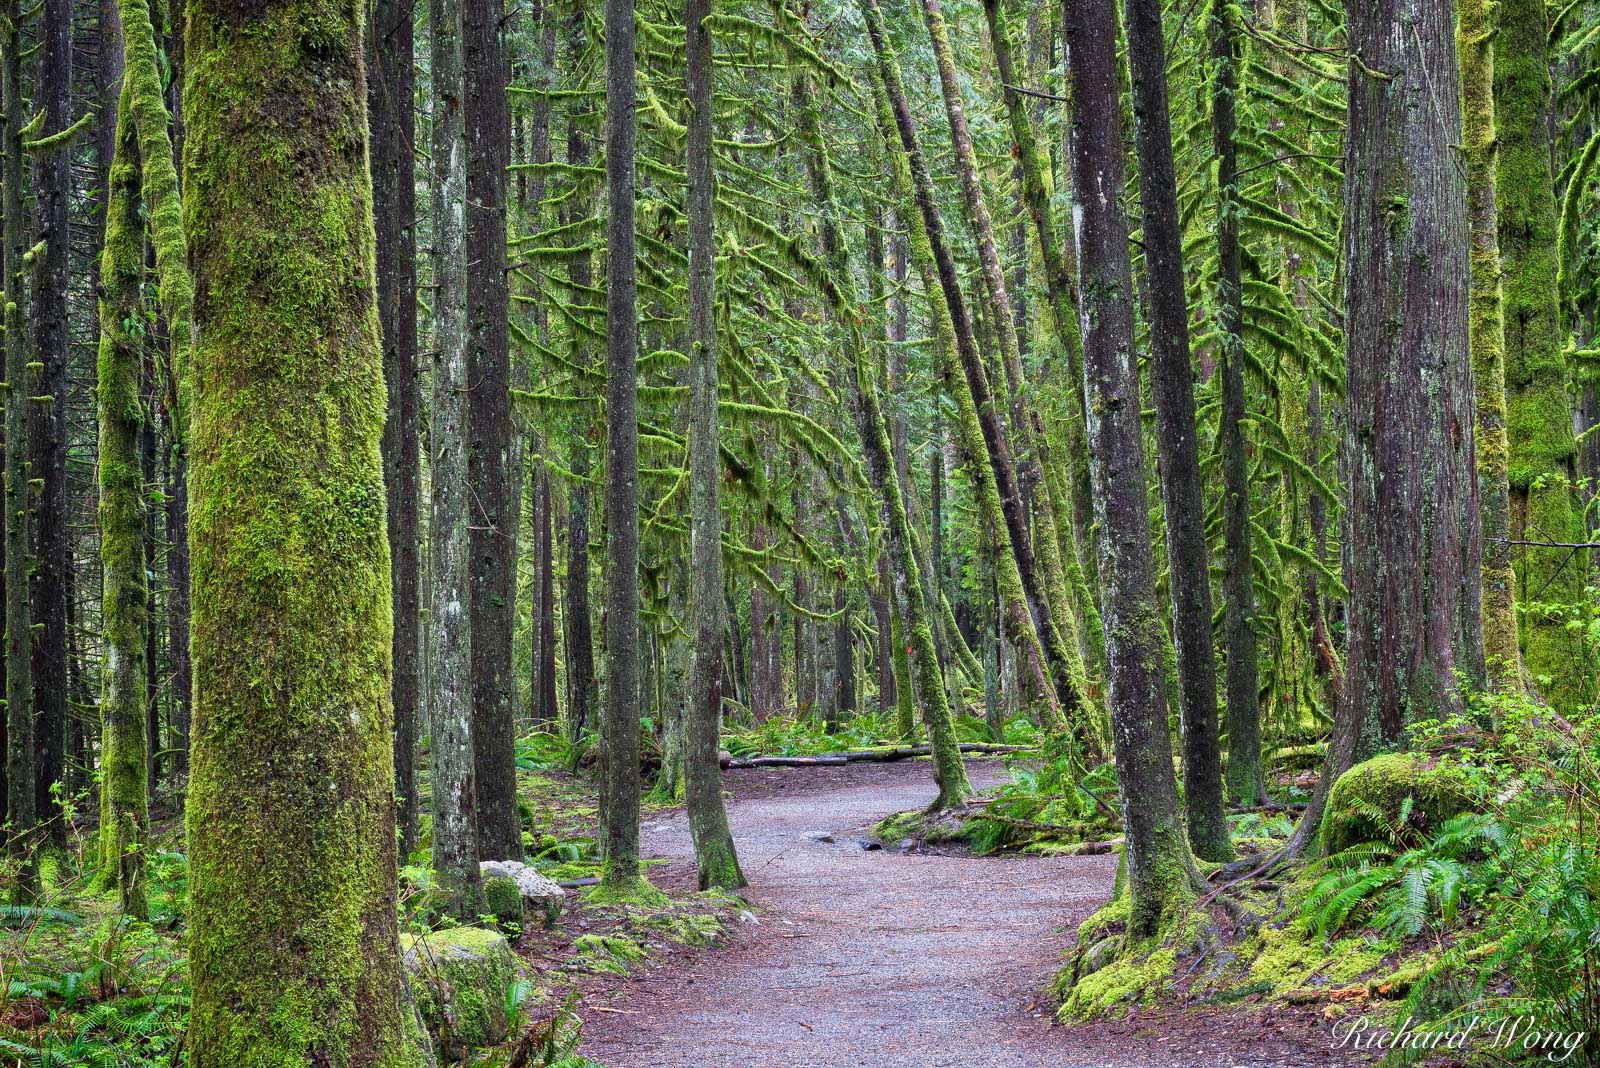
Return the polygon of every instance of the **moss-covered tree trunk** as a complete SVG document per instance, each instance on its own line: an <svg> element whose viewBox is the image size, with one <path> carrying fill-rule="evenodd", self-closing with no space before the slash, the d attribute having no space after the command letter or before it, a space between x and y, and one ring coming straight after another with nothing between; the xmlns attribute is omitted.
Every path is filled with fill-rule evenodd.
<svg viewBox="0 0 1600 1068"><path fill-rule="evenodd" d="M145 681L144 637L148 625L148 589L142 542L146 504L139 441L146 414L140 391L142 356L140 340L128 327L139 320L145 249L140 207L139 151L126 80L118 111L116 152L110 172L106 197L107 222L100 268L100 337L97 370L98 466L103 651L102 683L100 885L117 890L121 909L127 914L147 919L144 860L149 824L146 786Z"/></svg>
<svg viewBox="0 0 1600 1068"><path fill-rule="evenodd" d="M991 305L1002 365L1009 388L1011 422L1018 436L1021 455L1017 457L1017 490L1031 507L1033 534L1025 522L1010 524L1006 529L1058 700L1067 712L1081 711L1080 693L1074 683L1074 665L1062 624L1072 611L1061 558L1055 507L1041 462L1042 424L1030 401L1010 294L999 257L992 219L983 192L940 0L920 0L936 62L966 212L977 247L982 280Z"/></svg>
<svg viewBox="0 0 1600 1068"><path fill-rule="evenodd" d="M1156 428L1179 689L1181 750L1189 840L1197 856L1216 862L1232 858L1232 848L1223 803L1208 550L1205 538L1205 508L1198 449L1180 225L1167 93L1165 48L1160 0L1127 0L1128 59L1131 75L1151 328L1151 385L1157 413Z"/></svg>
<svg viewBox="0 0 1600 1068"><path fill-rule="evenodd" d="M639 856L640 720L639 638L640 634L637 390L637 298L635 216L636 89L634 0L605 0L607 241L606 308L606 609L604 622L607 656L601 763L603 887L610 892L629 892L641 881Z"/></svg>
<svg viewBox="0 0 1600 1068"><path fill-rule="evenodd" d="M1508 432L1509 536L1520 541L1582 541L1573 487L1576 448L1559 310L1557 247L1558 218L1550 146L1552 97L1549 15L1544 0L1505 0L1500 4L1493 77L1494 119L1498 141L1496 208L1499 248L1503 269L1504 357ZM1576 707L1585 691L1585 674L1594 670L1576 633L1568 631L1562 607L1580 602L1585 578L1576 556L1568 549L1523 546L1516 548L1517 593L1524 615L1521 637L1527 670L1554 707L1566 711Z"/></svg>
<svg viewBox="0 0 1600 1068"><path fill-rule="evenodd" d="M463 0L463 102L466 149L466 257L468 348L468 424L467 477L470 488L470 599L474 772L479 820L478 851L482 859L520 859L523 853L517 805L513 700L512 637L515 629L516 549L520 510L520 475L512 465L514 429L510 409L509 291L507 263L507 170L511 134L506 82L509 73L501 43L505 4L500 0Z"/></svg>
<svg viewBox="0 0 1600 1068"><path fill-rule="evenodd" d="M1079 643L1090 648L1084 659L1100 668L1103 657L1103 639L1097 596L1097 578L1093 573L1092 510L1089 491L1082 388L1082 347L1073 295L1076 282L1051 201L1054 184L1034 132L1035 117L1030 115L1025 101L1003 0L985 0L984 7L1020 176L1022 197L1038 246L1051 321L1063 353L1069 378L1067 412L1062 424L1065 455L1058 464L1044 463L1045 480L1057 513L1060 554L1067 578L1073 585L1080 617ZM1047 444L1048 436L1041 426L1036 437ZM1029 18L1030 35L1038 29L1037 19ZM1036 45L1042 36L1031 36Z"/></svg>
<svg viewBox="0 0 1600 1068"><path fill-rule="evenodd" d="M695 637L685 720L685 790L700 887L734 889L745 885L723 802L719 757L722 702L723 593L720 436L718 414L718 354L715 317L715 272L713 74L711 0L687 0L684 11L686 31L686 81L690 106L687 153L688 293L689 340L691 344L689 429L691 496L691 627Z"/></svg>
<svg viewBox="0 0 1600 1068"><path fill-rule="evenodd" d="M1251 497L1244 421L1247 417L1240 224L1242 204L1238 181L1237 98L1239 90L1237 8L1227 0L1213 0L1208 29L1211 53L1211 121L1216 162L1217 206L1215 231L1218 261L1215 304L1221 403L1218 435L1222 469L1224 645L1228 746L1226 790L1231 799L1242 804L1258 804L1266 801L1262 767L1256 636L1254 628L1255 596L1252 563Z"/></svg>
<svg viewBox="0 0 1600 1068"><path fill-rule="evenodd" d="M380 445L386 403L378 332L360 5L332 0L187 0L185 220L196 284L190 490L194 585L195 722L188 806L191 1008L188 1037L191 1068L426 1065L431 1059L419 1037L399 953L393 794L389 562Z"/></svg>
<svg viewBox="0 0 1600 1068"><path fill-rule="evenodd" d="M429 21L432 99L429 183L433 223L434 348L430 406L429 631L430 679L428 712L433 830L433 866L443 892L445 910L460 919L471 920L481 911L473 726L471 637L470 524L468 477L470 375L466 230L466 147L461 97L464 84L460 0L430 0Z"/></svg>
<svg viewBox="0 0 1600 1068"><path fill-rule="evenodd" d="M401 857L408 857L417 846L419 813L416 759L418 737L420 656L420 576L418 506L420 492L419 391L416 302L414 44L412 5L404 0L378 0L372 5L367 74L379 309L388 406L382 442L390 551L394 630L392 646L396 815Z"/></svg>
<svg viewBox="0 0 1600 1068"><path fill-rule="evenodd" d="M22 88L21 8L17 0L0 3L0 106L4 106L0 201L0 270L4 283L4 375L4 578L7 819L11 849L26 862L14 892L19 899L30 897L37 885L37 866L33 851L36 820L35 791L35 732L31 661L31 603L29 587L31 505L29 451L29 399L36 385L25 328L27 276L22 180L24 130L31 116Z"/></svg>
<svg viewBox="0 0 1600 1068"><path fill-rule="evenodd" d="M858 328L865 317L853 284L848 248L840 225L833 190L831 165L821 133L813 85L803 77L797 89L801 133L806 145L808 174L814 196L822 212L821 233L824 252L836 289L833 311L849 334L851 350L846 369L855 403L852 407L870 481L878 501L889 547L896 605L904 606L903 626L911 669L929 736L938 791L932 809L958 808L972 792L960 752L941 664L933 638L932 619L915 550L915 538L895 468L888 422L877 393L876 364ZM867 13L881 72L887 65L898 79L897 64L882 31L882 20L873 0L864 0L862 12Z"/></svg>
<svg viewBox="0 0 1600 1068"><path fill-rule="evenodd" d="M1471 282L1469 336L1475 394L1476 465L1482 538L1482 606L1484 653L1489 682L1499 690L1520 691L1522 684L1511 538L1505 379L1505 348L1501 267L1496 200L1498 155L1494 92L1497 7L1491 0L1459 0L1457 26L1466 163Z"/></svg>
<svg viewBox="0 0 1600 1068"><path fill-rule="evenodd" d="M1126 218L1119 198L1125 179L1114 7L1109 0L1074 0L1063 7L1072 131L1070 150L1075 230L1084 297L1081 312L1090 469L1094 496L1114 750L1122 800L1130 903L1127 933L1131 942L1152 938L1190 901L1190 856L1179 814L1165 699L1161 623L1145 486L1139 386L1134 347L1134 295Z"/></svg>

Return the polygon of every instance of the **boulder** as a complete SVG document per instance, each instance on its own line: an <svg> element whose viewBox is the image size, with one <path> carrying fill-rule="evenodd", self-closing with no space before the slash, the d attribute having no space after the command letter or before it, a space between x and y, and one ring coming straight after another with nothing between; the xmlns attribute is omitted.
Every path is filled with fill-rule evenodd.
<svg viewBox="0 0 1600 1068"><path fill-rule="evenodd" d="M559 884L519 861L480 861L480 875L484 879L486 895L489 891L489 881L497 879L509 879L515 884L521 896L524 913L529 917L538 917L545 927L552 927L559 917L564 904L565 892ZM489 904L495 905L492 897ZM497 916L502 914L495 910Z"/></svg>
<svg viewBox="0 0 1600 1068"><path fill-rule="evenodd" d="M1394 841L1390 828L1398 826L1407 797L1412 800L1406 823L1419 835L1433 834L1450 818L1474 808L1471 787L1460 769L1423 754L1391 753L1377 756L1351 768L1337 780L1329 794L1321 830L1325 852L1331 856L1364 841Z"/></svg>
<svg viewBox="0 0 1600 1068"><path fill-rule="evenodd" d="M456 1063L468 1051L495 1046L506 1039L510 1025L506 993L517 977L515 957L506 939L497 932L477 927L462 927L402 937L403 956L420 1017L442 1062Z"/></svg>

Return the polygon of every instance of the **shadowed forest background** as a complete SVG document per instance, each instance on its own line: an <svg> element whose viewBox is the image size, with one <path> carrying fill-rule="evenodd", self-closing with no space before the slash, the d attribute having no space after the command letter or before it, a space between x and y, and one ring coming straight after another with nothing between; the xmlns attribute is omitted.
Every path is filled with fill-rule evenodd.
<svg viewBox="0 0 1600 1068"><path fill-rule="evenodd" d="M1600 232L1600 6L1585 0L826 0L366 0L0 0L0 263L4 300L4 851L0 866L0 1063L103 1066L856 1064L1329 1063L1330 1028L1358 1017L1414 1037L1391 1061L1600 1063L1600 722ZM631 982L681 982L714 976L678 1002ZM1442 1051L1472 1019L1478 1045Z"/></svg>

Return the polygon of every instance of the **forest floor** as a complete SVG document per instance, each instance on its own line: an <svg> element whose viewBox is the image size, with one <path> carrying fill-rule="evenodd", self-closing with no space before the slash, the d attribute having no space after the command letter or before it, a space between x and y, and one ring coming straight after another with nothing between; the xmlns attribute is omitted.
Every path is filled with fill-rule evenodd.
<svg viewBox="0 0 1600 1068"><path fill-rule="evenodd" d="M1315 1011L1276 1004L1158 1008L1075 1026L1057 1024L1046 990L1078 923L1107 900L1115 874L1116 857L971 856L960 850L863 849L873 823L889 813L927 805L934 792L925 761L828 767L728 771L730 815L759 923L735 923L731 937L706 951L675 955L657 967L585 989L582 1054L607 1068L1024 1068L1065 1066L1194 1068L1297 1068L1362 1061L1362 1055L1332 1048L1332 1024ZM680 810L645 814L644 853L668 862L650 869L653 883L676 891L693 889L693 855L686 819ZM979 790L1004 780L1004 767L996 761L972 761L968 770Z"/></svg>

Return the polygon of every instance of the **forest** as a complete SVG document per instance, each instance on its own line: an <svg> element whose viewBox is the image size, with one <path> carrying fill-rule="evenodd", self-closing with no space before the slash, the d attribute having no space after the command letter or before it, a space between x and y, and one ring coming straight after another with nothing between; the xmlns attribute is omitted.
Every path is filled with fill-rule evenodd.
<svg viewBox="0 0 1600 1068"><path fill-rule="evenodd" d="M1600 1063L1600 2L1567 0L0 0L0 287L3 297L3 651L0 655L0 1064L8 1068L823 1068Z"/></svg>

